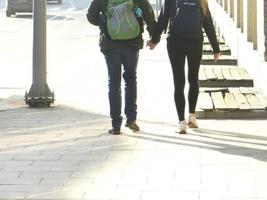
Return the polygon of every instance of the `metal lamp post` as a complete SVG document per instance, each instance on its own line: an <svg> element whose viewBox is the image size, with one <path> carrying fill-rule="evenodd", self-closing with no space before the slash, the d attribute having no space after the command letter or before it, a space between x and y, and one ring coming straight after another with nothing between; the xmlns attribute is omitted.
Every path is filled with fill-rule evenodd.
<svg viewBox="0 0 267 200"><path fill-rule="evenodd" d="M46 0L33 0L33 83L28 93L26 90L25 99L25 103L31 107L49 107L54 101L54 93L50 91L46 78L47 74L46 67L46 28Z"/></svg>

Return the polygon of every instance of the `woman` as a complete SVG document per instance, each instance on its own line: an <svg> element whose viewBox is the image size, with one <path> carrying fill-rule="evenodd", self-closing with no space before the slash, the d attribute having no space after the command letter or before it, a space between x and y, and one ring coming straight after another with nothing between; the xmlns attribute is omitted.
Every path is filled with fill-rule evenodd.
<svg viewBox="0 0 267 200"><path fill-rule="evenodd" d="M204 28L212 47L214 55L214 61L217 61L220 55L220 51L216 36L215 30L208 5L207 0L165 0L163 7L161 9L160 15L158 19L157 25L152 35L152 39L147 44L151 50L153 49L159 41L162 33L167 27L170 19L170 24L168 28L167 47L168 54L172 69L175 90L174 97L176 107L179 120L179 129L178 131L181 135L186 133L187 125L191 128L198 128L195 112L199 90L198 78L200 63L202 58L203 36L202 28ZM188 124L185 119L185 97L184 93L185 81L185 58L187 58L188 68L188 74L189 90L188 95L189 111ZM178 34L179 25L181 30L188 28L192 28L193 25L188 25L192 19L196 19L199 16L200 21L200 34ZM192 15L182 19L185 21L182 24L177 22L178 20L174 18L180 14L177 13L187 6L198 6L196 10L189 8L188 10L194 10L195 13L188 12ZM196 15L198 11L199 15Z"/></svg>

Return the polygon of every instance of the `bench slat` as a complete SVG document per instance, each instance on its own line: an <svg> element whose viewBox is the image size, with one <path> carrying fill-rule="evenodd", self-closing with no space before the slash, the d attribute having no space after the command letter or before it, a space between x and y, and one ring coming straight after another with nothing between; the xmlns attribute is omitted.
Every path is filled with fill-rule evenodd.
<svg viewBox="0 0 267 200"><path fill-rule="evenodd" d="M241 93L240 93L237 92L233 93L235 99L237 103L240 110L251 110L251 107L248 102L245 96Z"/></svg>
<svg viewBox="0 0 267 200"><path fill-rule="evenodd" d="M225 104L223 96L221 92L212 92L211 95L212 99L215 109L220 110L224 110L228 109L228 106Z"/></svg>
<svg viewBox="0 0 267 200"><path fill-rule="evenodd" d="M265 108L254 94L245 94L245 98L246 97L249 104L252 109L257 110L265 110Z"/></svg>
<svg viewBox="0 0 267 200"><path fill-rule="evenodd" d="M239 69L237 68L230 68L230 72L234 80L242 80L243 79L239 72Z"/></svg>
<svg viewBox="0 0 267 200"><path fill-rule="evenodd" d="M199 108L205 110L213 110L213 104L210 96L209 93L204 92L200 92L198 97L197 108Z"/></svg>
<svg viewBox="0 0 267 200"><path fill-rule="evenodd" d="M225 93L225 98L224 96L225 103L228 107L230 110L238 110L239 108L239 107L235 99L233 94L231 93L227 93L229 92Z"/></svg>

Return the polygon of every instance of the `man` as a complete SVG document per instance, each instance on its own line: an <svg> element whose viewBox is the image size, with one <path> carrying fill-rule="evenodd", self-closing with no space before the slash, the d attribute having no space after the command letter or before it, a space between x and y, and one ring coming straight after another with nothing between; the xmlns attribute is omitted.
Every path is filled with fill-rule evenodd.
<svg viewBox="0 0 267 200"><path fill-rule="evenodd" d="M151 35L154 29L156 23L153 10L148 0L133 0L133 4L139 9L134 9L139 12L135 14L139 15L140 28L140 32L138 36L132 39L122 40L114 40L107 34L106 27L106 15L107 7L112 0L92 0L87 13L87 19L92 24L100 27L100 48L105 58L108 71L108 81L109 93L110 115L112 122L112 129L108 130L110 134L120 134L122 121L123 119L121 115L122 100L121 93L121 73L125 82L125 105L126 125L124 125L134 131L139 131L139 127L136 122L137 114L137 106L136 102L137 98L137 90L136 73L139 55L139 50L143 48L143 44L144 42L142 37L143 27L143 19L146 24L148 33Z"/></svg>

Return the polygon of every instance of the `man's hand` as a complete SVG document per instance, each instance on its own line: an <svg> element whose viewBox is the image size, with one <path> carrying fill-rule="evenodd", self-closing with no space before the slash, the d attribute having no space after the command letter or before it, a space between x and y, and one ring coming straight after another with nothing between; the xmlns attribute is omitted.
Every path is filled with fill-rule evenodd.
<svg viewBox="0 0 267 200"><path fill-rule="evenodd" d="M152 50L156 47L157 44L156 44L152 42L150 41L152 40L148 40L147 43L146 47L147 45L151 51Z"/></svg>

